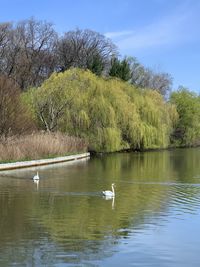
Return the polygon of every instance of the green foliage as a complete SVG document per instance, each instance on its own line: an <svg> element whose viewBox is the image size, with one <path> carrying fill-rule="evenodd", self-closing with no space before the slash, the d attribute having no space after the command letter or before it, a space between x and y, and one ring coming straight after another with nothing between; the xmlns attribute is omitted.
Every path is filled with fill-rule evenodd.
<svg viewBox="0 0 200 267"><path fill-rule="evenodd" d="M117 58L116 57L111 60L111 67L109 73L110 76L119 78L125 81L126 81L130 80L131 76L131 72L129 60L126 58L125 58L121 61Z"/></svg>
<svg viewBox="0 0 200 267"><path fill-rule="evenodd" d="M63 73L54 74L40 87L34 90L29 91L25 94L27 99L32 99L29 103L34 112L39 124L43 129L50 130L59 130L68 134L84 138L89 141L90 150L111 152L129 148L134 149L157 148L169 146L169 138L176 115L169 112L173 107L169 104L165 103L161 95L157 91L144 90L140 90L129 84L117 79L104 79L96 76L89 71L85 71L78 69L71 69ZM55 114L59 114L55 122ZM53 119L55 127L51 127Z"/></svg>
<svg viewBox="0 0 200 267"><path fill-rule="evenodd" d="M195 145L200 143L200 98L194 93L185 88L181 87L177 92L173 92L171 96L171 102L175 104L177 108L177 111L179 115L179 119L172 137L174 142L178 145L189 146Z"/></svg>
<svg viewBox="0 0 200 267"><path fill-rule="evenodd" d="M87 69L91 70L91 71L97 75L101 76L100 75L102 74L104 67L103 61L102 60L100 56L98 55L94 56L93 57L91 60L88 60L87 65Z"/></svg>

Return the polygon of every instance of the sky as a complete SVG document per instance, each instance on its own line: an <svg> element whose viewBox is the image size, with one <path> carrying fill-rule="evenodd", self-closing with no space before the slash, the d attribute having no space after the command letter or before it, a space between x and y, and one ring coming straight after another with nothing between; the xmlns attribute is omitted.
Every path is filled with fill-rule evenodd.
<svg viewBox="0 0 200 267"><path fill-rule="evenodd" d="M0 0L0 22L17 22L31 17L53 23L55 30L60 34L77 28L84 29L90 29L99 32L112 40L117 46L121 56L131 56L135 57L144 65L158 72L168 72L173 78L173 88L176 89L181 85L186 87L200 94L200 0Z"/></svg>

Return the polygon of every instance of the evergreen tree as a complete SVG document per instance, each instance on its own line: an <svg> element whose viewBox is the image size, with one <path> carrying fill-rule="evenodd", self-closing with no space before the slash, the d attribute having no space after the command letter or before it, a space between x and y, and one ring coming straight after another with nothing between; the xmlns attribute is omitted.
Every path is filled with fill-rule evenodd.
<svg viewBox="0 0 200 267"><path fill-rule="evenodd" d="M130 64L127 58L125 58L121 61L117 58L116 57L111 60L111 67L109 73L110 76L119 78L125 81L131 80L130 79L131 77L131 73Z"/></svg>
<svg viewBox="0 0 200 267"><path fill-rule="evenodd" d="M87 65L87 69L88 69L92 72L99 76L102 74L104 67L104 65L99 55L97 55L93 57L92 60L88 61Z"/></svg>

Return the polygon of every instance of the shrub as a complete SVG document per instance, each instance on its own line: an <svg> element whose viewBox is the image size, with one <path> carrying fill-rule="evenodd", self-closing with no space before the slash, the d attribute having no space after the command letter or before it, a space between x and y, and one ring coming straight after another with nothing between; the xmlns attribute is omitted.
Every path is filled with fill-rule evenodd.
<svg viewBox="0 0 200 267"><path fill-rule="evenodd" d="M23 133L28 131L34 128L34 124L30 118L29 113L26 107L22 103L19 89L13 81L5 76L0 75L0 135L4 135L6 136L9 134Z"/></svg>

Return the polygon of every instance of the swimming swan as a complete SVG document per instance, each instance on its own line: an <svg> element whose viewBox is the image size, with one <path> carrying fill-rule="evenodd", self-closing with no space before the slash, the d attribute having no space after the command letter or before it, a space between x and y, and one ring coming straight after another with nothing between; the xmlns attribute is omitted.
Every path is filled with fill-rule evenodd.
<svg viewBox="0 0 200 267"><path fill-rule="evenodd" d="M112 183L111 185L112 189L112 191L109 190L103 191L102 192L103 195L109 197L114 197L115 196L114 185L116 184Z"/></svg>
<svg viewBox="0 0 200 267"><path fill-rule="evenodd" d="M38 181L40 179L39 176L38 171L37 174L33 176L33 181Z"/></svg>

